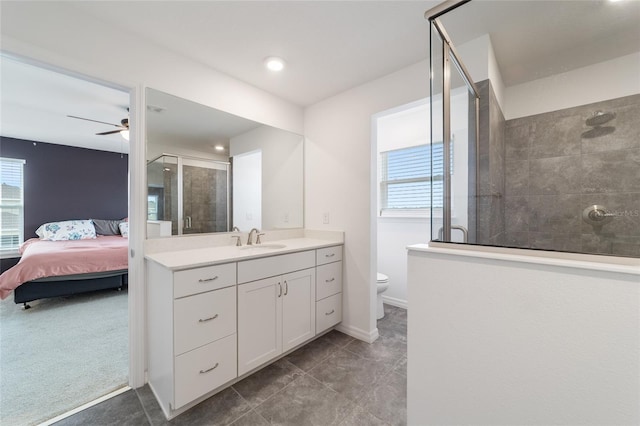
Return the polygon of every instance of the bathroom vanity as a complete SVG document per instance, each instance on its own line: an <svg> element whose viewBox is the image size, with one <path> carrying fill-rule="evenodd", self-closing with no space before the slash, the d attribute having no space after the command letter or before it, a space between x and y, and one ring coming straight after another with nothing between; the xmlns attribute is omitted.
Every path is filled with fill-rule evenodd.
<svg viewBox="0 0 640 426"><path fill-rule="evenodd" d="M145 256L147 273L148 381L164 413L169 419L308 342L338 324L342 317L342 241L307 238L293 238L265 244L239 247L225 246L161 252Z"/></svg>

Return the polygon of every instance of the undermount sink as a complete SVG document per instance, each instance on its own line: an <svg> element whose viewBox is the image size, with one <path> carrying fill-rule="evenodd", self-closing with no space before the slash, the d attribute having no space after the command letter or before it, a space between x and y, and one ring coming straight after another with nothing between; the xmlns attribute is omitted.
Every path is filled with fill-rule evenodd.
<svg viewBox="0 0 640 426"><path fill-rule="evenodd" d="M284 244L255 244L253 245L247 245L240 248L240 250L261 250L280 249L284 248L287 246Z"/></svg>

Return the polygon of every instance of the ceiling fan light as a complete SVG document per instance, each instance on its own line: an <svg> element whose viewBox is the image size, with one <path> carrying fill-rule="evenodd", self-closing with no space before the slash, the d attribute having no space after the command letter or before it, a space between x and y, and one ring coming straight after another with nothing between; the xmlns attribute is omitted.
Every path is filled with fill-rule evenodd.
<svg viewBox="0 0 640 426"><path fill-rule="evenodd" d="M127 141L129 141L129 130L124 130L120 131L121 136Z"/></svg>

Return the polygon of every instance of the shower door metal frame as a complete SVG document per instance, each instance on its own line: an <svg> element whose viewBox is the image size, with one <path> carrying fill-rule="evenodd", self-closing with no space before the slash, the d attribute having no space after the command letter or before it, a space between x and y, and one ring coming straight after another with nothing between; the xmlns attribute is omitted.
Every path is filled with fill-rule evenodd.
<svg viewBox="0 0 640 426"><path fill-rule="evenodd" d="M452 226L451 221L452 208L451 203L451 159L450 155L451 131L450 96L451 92L451 72L452 62L464 80L468 89L474 94L475 112L475 135L476 153L478 152L479 136L479 93L465 66L461 61L443 25L437 17L471 0L450 0L424 13L425 17L435 29L442 40L443 50L443 88L442 92L443 124L443 207L442 241L450 243ZM478 192L478 171L477 166L475 179L476 187L476 195ZM430 80L434 74L430 69ZM475 216L477 217L477 210Z"/></svg>

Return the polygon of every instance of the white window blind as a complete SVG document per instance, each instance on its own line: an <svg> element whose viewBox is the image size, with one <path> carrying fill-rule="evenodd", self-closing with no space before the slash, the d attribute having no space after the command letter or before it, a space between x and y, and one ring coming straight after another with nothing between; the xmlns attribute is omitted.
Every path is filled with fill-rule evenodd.
<svg viewBox="0 0 640 426"><path fill-rule="evenodd" d="M10 251L17 250L19 246L24 240L24 174L23 172L25 160L0 157L0 180L1 184L0 195L0 212L1 216L0 231L0 251Z"/></svg>
<svg viewBox="0 0 640 426"><path fill-rule="evenodd" d="M421 145L390 151L382 152L380 158L381 162L380 166L381 178L380 186L381 214L386 210L413 210L434 208L443 208L443 171L444 165L443 142L427 145ZM450 160L451 173L453 173L453 148L450 152Z"/></svg>

